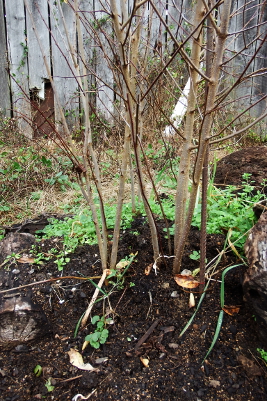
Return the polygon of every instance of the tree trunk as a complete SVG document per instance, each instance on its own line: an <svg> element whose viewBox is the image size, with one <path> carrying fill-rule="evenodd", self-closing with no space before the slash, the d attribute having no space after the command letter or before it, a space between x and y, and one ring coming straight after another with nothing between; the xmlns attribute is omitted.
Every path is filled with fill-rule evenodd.
<svg viewBox="0 0 267 401"><path fill-rule="evenodd" d="M251 230L244 247L249 267L245 275L243 286L245 298L251 305L253 309L252 314L255 313L259 333L266 343L267 343L266 333L267 335L267 214L265 211L261 216L257 223Z"/></svg>

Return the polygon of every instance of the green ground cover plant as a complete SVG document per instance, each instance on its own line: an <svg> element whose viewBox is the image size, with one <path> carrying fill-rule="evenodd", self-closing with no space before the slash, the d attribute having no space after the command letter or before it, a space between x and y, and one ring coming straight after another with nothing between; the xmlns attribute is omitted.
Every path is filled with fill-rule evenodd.
<svg viewBox="0 0 267 401"><path fill-rule="evenodd" d="M255 192L255 188L250 181L250 175L244 174L242 188L238 188L234 186L228 186L224 189L220 189L213 185L210 189L208 199L208 213L207 232L211 234L214 233L226 233L231 229L231 241L235 241L235 247L239 249L241 253L246 238L244 235L254 224L256 220L253 210L253 205L265 198L259 190ZM56 262L61 270L68 259L67 255L75 250L78 245L85 244L93 245L97 243L95 229L90 211L87 209L72 217L68 217L63 220L51 219L49 224L41 232L43 238L62 237L64 250L60 252L58 252ZM122 230L130 228L135 217L132 213L132 207L130 202L124 204L122 212ZM174 221L174 200L172 194L161 200L164 212L168 220ZM110 230L114 228L116 210L114 205L105 205L105 210L107 222L107 226ZM154 215L162 219L161 209L159 203L152 197L149 198L150 206ZM196 227L200 228L201 216L201 205L199 202L195 209L192 225ZM145 217L145 212L142 203L138 203L137 214ZM189 256L192 258L199 259L199 254ZM171 235L174 231L174 227L170 227Z"/></svg>
<svg viewBox="0 0 267 401"><path fill-rule="evenodd" d="M96 315L91 318L91 322L93 326L94 325L96 324L96 328L94 332L90 334L85 337L85 341L88 341L93 348L97 349L101 346L100 345L105 343L107 339L109 334L109 330L105 327L111 320L111 318L107 318L107 319L103 316L101 317L97 315Z"/></svg>
<svg viewBox="0 0 267 401"><path fill-rule="evenodd" d="M257 350L259 353L261 357L267 366L267 352L263 349L258 348Z"/></svg>

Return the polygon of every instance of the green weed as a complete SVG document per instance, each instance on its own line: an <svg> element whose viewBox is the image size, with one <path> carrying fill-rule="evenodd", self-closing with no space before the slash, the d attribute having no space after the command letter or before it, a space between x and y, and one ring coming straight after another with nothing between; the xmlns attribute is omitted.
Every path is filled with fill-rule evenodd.
<svg viewBox="0 0 267 401"><path fill-rule="evenodd" d="M261 357L267 366L267 352L263 349L257 348L257 350L260 354Z"/></svg>
<svg viewBox="0 0 267 401"><path fill-rule="evenodd" d="M97 349L101 346L100 345L105 343L107 339L109 334L109 330L105 328L107 327L106 326L111 320L111 318L106 319L104 316L101 317L97 315L91 318L91 322L94 326L96 323L96 328L94 332L90 334L85 337L85 341L88 341L93 348Z"/></svg>
<svg viewBox="0 0 267 401"><path fill-rule="evenodd" d="M190 259L195 260L199 260L200 258L200 251L193 251L189 256Z"/></svg>

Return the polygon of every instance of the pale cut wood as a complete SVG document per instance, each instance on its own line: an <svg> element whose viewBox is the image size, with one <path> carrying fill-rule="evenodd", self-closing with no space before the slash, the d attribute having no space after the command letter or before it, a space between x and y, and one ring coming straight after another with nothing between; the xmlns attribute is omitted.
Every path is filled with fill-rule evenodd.
<svg viewBox="0 0 267 401"><path fill-rule="evenodd" d="M26 35L26 29L24 7L23 0L12 0L5 2L7 35L7 43L9 58L11 79L12 107L14 116L18 118L18 123L20 131L26 136L30 138L32 137L33 133L31 126L27 121L31 121L31 106L29 100L28 66L27 56L28 58L28 47Z"/></svg>

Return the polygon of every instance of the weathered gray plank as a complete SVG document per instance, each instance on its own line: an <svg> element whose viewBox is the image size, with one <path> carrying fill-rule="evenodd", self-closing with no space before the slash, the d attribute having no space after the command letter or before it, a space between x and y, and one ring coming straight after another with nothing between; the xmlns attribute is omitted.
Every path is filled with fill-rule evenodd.
<svg viewBox="0 0 267 401"><path fill-rule="evenodd" d="M3 2L0 2L0 44L1 42L0 51L0 94L1 92L0 101L0 115L3 114L3 116L10 117L11 113L10 112L11 105L10 101L9 78L7 71L8 66L7 57L6 39L5 28L5 24L3 8Z"/></svg>
<svg viewBox="0 0 267 401"><path fill-rule="evenodd" d="M37 40L36 35L32 26L31 19L26 11L27 36L28 52L29 86L30 90L34 90L41 99L44 99L44 79L48 79L49 75L47 72L43 58L42 53ZM35 25L38 30L38 36L41 42L43 51L46 57L49 67L50 65L50 53L49 34L48 11L48 5L46 1L40 0L29 0L28 3Z"/></svg>
<svg viewBox="0 0 267 401"><path fill-rule="evenodd" d="M24 8L23 0L10 0L5 2L7 34L7 44L9 56L11 78L12 105L14 116L18 118L18 122L19 128L23 134L31 138L32 136L32 130L31 125L26 121L31 121L31 108L29 100L28 68L27 58L28 54L28 48L27 44Z"/></svg>
<svg viewBox="0 0 267 401"><path fill-rule="evenodd" d="M152 47L159 55L161 55L165 48L166 42L165 28L163 24L159 19L155 11L151 8L150 11L150 19L151 17L150 30L151 34L150 35L150 39ZM153 2L159 13L162 19L166 22L166 12L167 14L166 6L166 2L164 1L158 0L154 0Z"/></svg>
<svg viewBox="0 0 267 401"><path fill-rule="evenodd" d="M228 42L229 58L236 53L239 53L233 60L227 68L227 72L232 75L235 80L243 72L246 66L251 63L246 71L245 76L257 71L258 69L267 67L267 60L266 55L267 47L265 43L255 59L250 63L251 60L261 41L262 40L253 41L261 31L261 39L266 33L266 26L267 16L266 11L260 0L255 0L248 2L244 0L238 0L232 3L232 11L233 15L228 32L236 34L231 36ZM255 103L266 93L266 86L267 82L266 73L262 73L261 75L248 78L234 91L233 96L239 102L234 106L239 110ZM262 101L252 108L249 113L252 117L256 117L260 115L266 107L266 101ZM258 28L257 25L265 21L264 25Z"/></svg>
<svg viewBox="0 0 267 401"><path fill-rule="evenodd" d="M113 54L110 46L111 46L112 23L111 19L107 13L103 11L103 7L100 0L95 0L95 16L96 20L95 37L96 77L96 89L97 93L96 100L96 111L106 120L111 121L114 111L113 103L114 101L114 94L113 89L114 81L112 68L113 60Z"/></svg>
<svg viewBox="0 0 267 401"><path fill-rule="evenodd" d="M62 123L59 108L63 107L65 115L70 129L74 128L78 125L79 113L79 108L78 85L75 76L75 68L72 60L68 42L67 35L74 51L76 53L77 49L76 42L76 27L75 14L69 4L64 3L61 5L60 2L49 2L50 6L51 28L51 35L53 76L57 94L60 105L55 102L55 120L58 128L62 133L63 131ZM60 11L61 6L68 33L65 32L62 17Z"/></svg>

